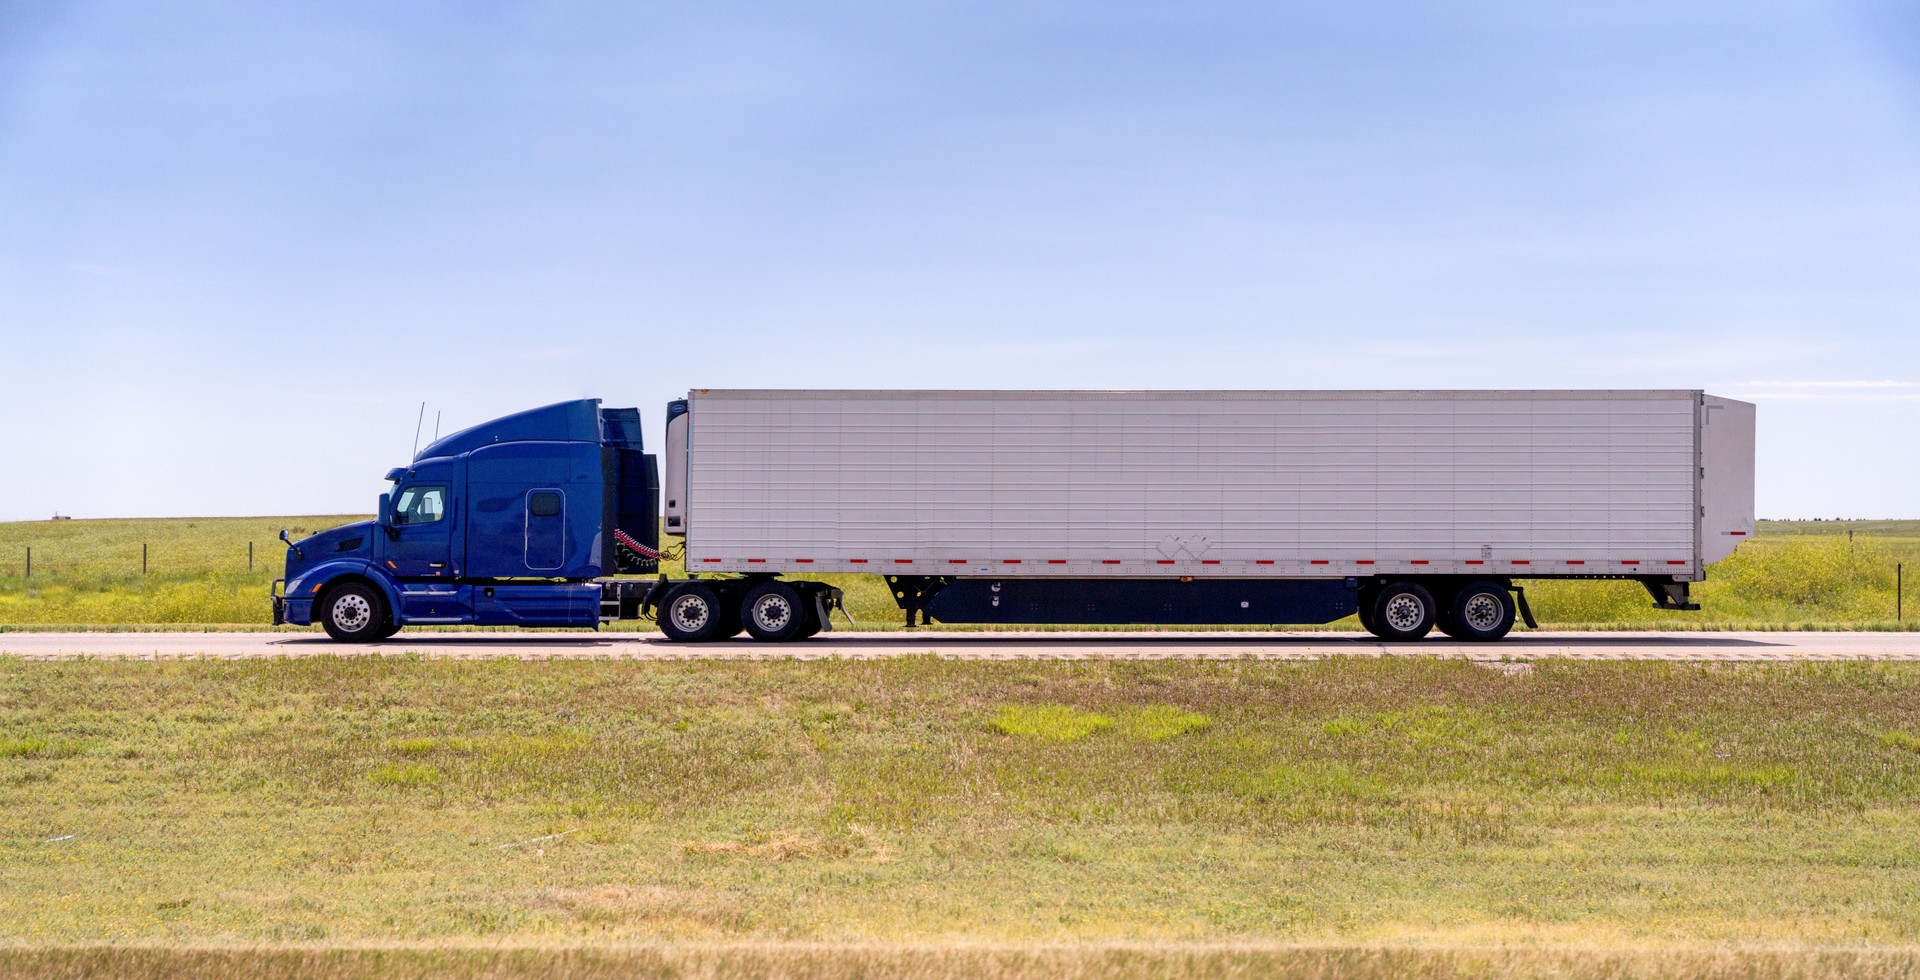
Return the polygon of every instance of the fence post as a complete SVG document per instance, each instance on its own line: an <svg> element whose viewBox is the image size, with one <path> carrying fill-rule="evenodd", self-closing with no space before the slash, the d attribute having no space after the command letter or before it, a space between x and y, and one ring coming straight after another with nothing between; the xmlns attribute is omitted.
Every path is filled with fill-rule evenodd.
<svg viewBox="0 0 1920 980"><path fill-rule="evenodd" d="M1903 622L1903 563L1896 563L1896 622Z"/></svg>
<svg viewBox="0 0 1920 980"><path fill-rule="evenodd" d="M26 558L25 577L30 578L32 571L32 555L31 546L26 546Z"/></svg>
<svg viewBox="0 0 1920 980"><path fill-rule="evenodd" d="M148 570L148 545L143 542L142 549L142 572L143 576L147 574Z"/></svg>
<svg viewBox="0 0 1920 980"><path fill-rule="evenodd" d="M251 572L254 568L254 542L248 541L248 570Z"/></svg>

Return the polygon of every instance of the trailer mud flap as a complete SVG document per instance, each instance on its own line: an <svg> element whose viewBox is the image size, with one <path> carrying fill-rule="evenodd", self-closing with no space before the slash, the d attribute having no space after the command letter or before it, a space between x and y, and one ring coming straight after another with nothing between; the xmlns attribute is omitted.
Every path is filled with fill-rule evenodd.
<svg viewBox="0 0 1920 980"><path fill-rule="evenodd" d="M1525 593L1525 588L1520 586L1510 586L1515 596L1517 608L1525 625L1531 629L1538 629L1539 626L1532 612Z"/></svg>

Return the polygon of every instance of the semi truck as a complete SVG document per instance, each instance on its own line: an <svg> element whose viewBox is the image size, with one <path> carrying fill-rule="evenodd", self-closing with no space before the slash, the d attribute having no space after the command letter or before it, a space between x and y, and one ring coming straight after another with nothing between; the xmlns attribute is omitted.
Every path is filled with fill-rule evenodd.
<svg viewBox="0 0 1920 980"><path fill-rule="evenodd" d="M843 592L810 576L859 572L882 576L908 624L1321 625L1349 616L1384 641L1416 641L1435 629L1460 640L1497 641L1521 621L1535 627L1524 584L1541 579L1633 580L1659 609L1697 610L1689 588L1754 532L1754 405L1696 390L1313 391L938 391L697 389L667 405L662 453L644 451L639 411L580 399L504 417L439 439L391 472L375 518L288 542L286 573L272 589L274 623L319 624L338 641L378 641L411 624L594 627L619 619L650 618L670 641L797 641L829 629ZM678 580L659 574L661 560L677 549L685 573Z"/></svg>

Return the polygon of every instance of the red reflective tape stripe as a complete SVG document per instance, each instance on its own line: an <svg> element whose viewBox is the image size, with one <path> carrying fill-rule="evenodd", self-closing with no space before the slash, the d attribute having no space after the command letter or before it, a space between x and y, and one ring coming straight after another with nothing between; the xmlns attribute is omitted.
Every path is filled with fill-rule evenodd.
<svg viewBox="0 0 1920 980"><path fill-rule="evenodd" d="M1431 563L1426 560L1414 560L1410 562L1410 564L1419 565L1426 565Z"/></svg>
<svg viewBox="0 0 1920 980"><path fill-rule="evenodd" d="M1175 560L1166 559L1161 560L1157 560L1156 564L1167 565L1175 564Z"/></svg>
<svg viewBox="0 0 1920 980"><path fill-rule="evenodd" d="M1260 565L1271 565L1275 564L1274 560L1256 560L1255 564Z"/></svg>
<svg viewBox="0 0 1920 980"><path fill-rule="evenodd" d="M913 563L913 559L894 559L894 564L908 564Z"/></svg>
<svg viewBox="0 0 1920 980"><path fill-rule="evenodd" d="M1018 564L1022 563L1022 559L1006 559L1001 563L1006 564Z"/></svg>
<svg viewBox="0 0 1920 980"><path fill-rule="evenodd" d="M966 564L968 560L964 559L949 559L948 562L950 564Z"/></svg>
<svg viewBox="0 0 1920 980"><path fill-rule="evenodd" d="M1051 559L1046 561L1049 564L1065 564L1068 562L1063 559Z"/></svg>
<svg viewBox="0 0 1920 980"><path fill-rule="evenodd" d="M1573 565L1584 565L1586 561L1582 560L1569 560L1564 564Z"/></svg>
<svg viewBox="0 0 1920 980"><path fill-rule="evenodd" d="M767 559L761 558L749 558L745 560L749 563L765 563Z"/></svg>
<svg viewBox="0 0 1920 980"><path fill-rule="evenodd" d="M1102 564L1116 565L1122 562L1119 560L1102 560Z"/></svg>
<svg viewBox="0 0 1920 980"><path fill-rule="evenodd" d="M1202 560L1202 565L1217 565L1221 563L1220 560Z"/></svg>
<svg viewBox="0 0 1920 980"><path fill-rule="evenodd" d="M1324 565L1329 564L1329 560L1311 560L1309 564L1320 565ZM1271 562L1267 562L1265 563L1271 564Z"/></svg>
<svg viewBox="0 0 1920 980"><path fill-rule="evenodd" d="M1730 531L1729 534L1735 536L1744 536L1748 534L1748 532L1742 531Z"/></svg>
<svg viewBox="0 0 1920 980"><path fill-rule="evenodd" d="M796 558L792 560L797 563L813 563L813 559L807 558Z"/></svg>
<svg viewBox="0 0 1920 980"><path fill-rule="evenodd" d="M702 559L703 562L714 563L720 562L723 560L719 558L706 558Z"/></svg>
<svg viewBox="0 0 1920 980"><path fill-rule="evenodd" d="M1355 564L1366 565L1371 565L1375 563L1373 560L1358 560Z"/></svg>
<svg viewBox="0 0 1920 980"><path fill-rule="evenodd" d="M1637 560L1622 560L1622 565L1637 565L1641 563Z"/></svg>
<svg viewBox="0 0 1920 980"><path fill-rule="evenodd" d="M1531 560L1511 560L1511 564L1516 565L1529 565Z"/></svg>
<svg viewBox="0 0 1920 980"><path fill-rule="evenodd" d="M851 563L863 564L869 562L869 560L864 558L853 558L848 561Z"/></svg>
<svg viewBox="0 0 1920 980"><path fill-rule="evenodd" d="M1466 560L1464 564L1473 565L1482 565L1486 563L1482 560Z"/></svg>
<svg viewBox="0 0 1920 980"><path fill-rule="evenodd" d="M1683 565L1687 564L1687 561L1683 560L1669 560L1666 564L1673 565Z"/></svg>

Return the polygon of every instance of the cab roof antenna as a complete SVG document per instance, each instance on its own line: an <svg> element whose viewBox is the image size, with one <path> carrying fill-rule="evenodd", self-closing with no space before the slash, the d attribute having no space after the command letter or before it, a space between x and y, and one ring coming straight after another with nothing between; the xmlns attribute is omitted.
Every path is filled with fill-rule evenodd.
<svg viewBox="0 0 1920 980"><path fill-rule="evenodd" d="M422 401L416 423L416 431L412 454L410 454L410 459L417 457L418 449L418 442L424 417L425 400Z"/></svg>

